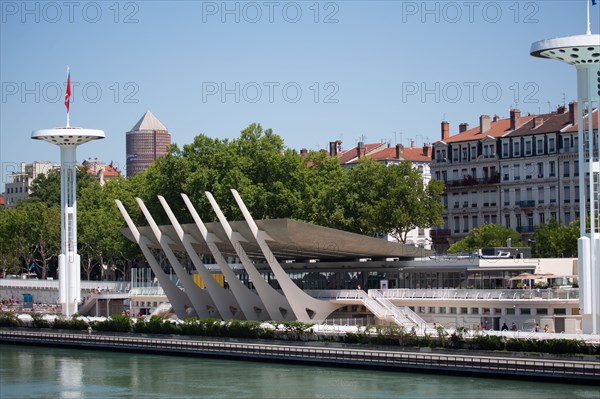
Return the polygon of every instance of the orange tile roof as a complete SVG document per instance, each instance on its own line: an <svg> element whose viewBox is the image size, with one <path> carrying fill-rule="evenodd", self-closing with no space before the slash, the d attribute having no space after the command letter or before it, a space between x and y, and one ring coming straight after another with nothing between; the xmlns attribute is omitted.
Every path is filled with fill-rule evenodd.
<svg viewBox="0 0 600 399"><path fill-rule="evenodd" d="M447 143L478 140L488 136L497 138L510 131L510 118L506 118L504 119L500 119L494 122L492 119L490 122L491 128L482 134L481 134L479 125L464 132L456 134L438 142L442 141ZM534 115L528 115L519 117L519 126L526 123L533 119Z"/></svg>
<svg viewBox="0 0 600 399"><path fill-rule="evenodd" d="M0 195L0 206L4 206L5 202L4 197L3 195Z"/></svg>
<svg viewBox="0 0 600 399"><path fill-rule="evenodd" d="M398 161L396 154L396 147L387 147L387 144L383 143L376 144L365 144L367 151L365 156L377 161ZM425 154L422 147L403 147L403 159L415 162L427 162L431 161L431 152L428 157ZM351 164L357 162L358 160L356 155L357 147L355 147L343 153L339 158L342 165L347 164Z"/></svg>
<svg viewBox="0 0 600 399"><path fill-rule="evenodd" d="M432 152L431 147L429 151L429 155L425 155L422 147L404 147L404 159L414 162L430 162L432 158L431 154Z"/></svg>
<svg viewBox="0 0 600 399"><path fill-rule="evenodd" d="M594 109L592 113L593 115L593 129L597 130L598 128L598 108ZM575 124L565 130L565 132L569 132L569 133L578 131L578 125L576 122ZM587 127L587 123L588 115L584 115L584 126Z"/></svg>

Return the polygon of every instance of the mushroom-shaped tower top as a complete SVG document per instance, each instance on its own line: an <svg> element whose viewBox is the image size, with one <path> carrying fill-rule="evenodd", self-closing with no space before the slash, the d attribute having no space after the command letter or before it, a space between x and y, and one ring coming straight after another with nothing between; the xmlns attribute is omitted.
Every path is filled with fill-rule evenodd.
<svg viewBox="0 0 600 399"><path fill-rule="evenodd" d="M554 59L562 61L575 66L584 65L593 65L600 66L600 35L596 34L588 35L577 35L543 40L533 43L531 47L530 54L536 57Z"/></svg>
<svg viewBox="0 0 600 399"><path fill-rule="evenodd" d="M46 129L33 131L31 137L32 139L43 140L55 145L64 146L77 146L93 140L104 139L105 135L104 131L95 129L89 129L73 127L59 127L61 128Z"/></svg>

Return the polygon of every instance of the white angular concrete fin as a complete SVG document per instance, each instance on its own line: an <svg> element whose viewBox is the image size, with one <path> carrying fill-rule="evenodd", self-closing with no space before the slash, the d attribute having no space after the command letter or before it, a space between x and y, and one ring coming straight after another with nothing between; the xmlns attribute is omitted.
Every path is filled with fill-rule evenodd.
<svg viewBox="0 0 600 399"><path fill-rule="evenodd" d="M185 193L181 193L181 195L193 219L200 231L202 236L206 241L207 234L208 232L197 211L191 202L189 198Z"/></svg>
<svg viewBox="0 0 600 399"><path fill-rule="evenodd" d="M162 195L158 195L158 198L170 221L180 239L183 237L184 233L182 228L175 216L170 207Z"/></svg>
<svg viewBox="0 0 600 399"><path fill-rule="evenodd" d="M225 216L221 210L220 207L210 192L206 191L205 193L222 226L226 234L231 240L232 236L232 229L227 220Z"/></svg>

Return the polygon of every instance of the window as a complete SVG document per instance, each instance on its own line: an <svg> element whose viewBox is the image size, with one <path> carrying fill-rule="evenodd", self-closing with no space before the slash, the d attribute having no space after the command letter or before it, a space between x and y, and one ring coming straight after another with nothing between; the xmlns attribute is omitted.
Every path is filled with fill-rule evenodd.
<svg viewBox="0 0 600 399"><path fill-rule="evenodd" d="M508 181L509 179L509 169L508 165L503 165L502 168L503 181Z"/></svg>
<svg viewBox="0 0 600 399"><path fill-rule="evenodd" d="M516 215L516 220L517 228L521 228L522 226L522 224L521 215L519 214Z"/></svg>
<svg viewBox="0 0 600 399"><path fill-rule="evenodd" d="M539 224L541 225L545 224L545 213L543 212L539 212Z"/></svg>
<svg viewBox="0 0 600 399"><path fill-rule="evenodd" d="M495 214L494 213L491 217L491 223L493 224L497 224L497 215Z"/></svg>
<svg viewBox="0 0 600 399"><path fill-rule="evenodd" d="M556 220L557 218L557 213L555 212L551 212L551 214L550 215L552 220Z"/></svg>
<svg viewBox="0 0 600 399"><path fill-rule="evenodd" d="M536 154L538 155L543 154L544 150L543 138L538 138L536 144Z"/></svg>
<svg viewBox="0 0 600 399"><path fill-rule="evenodd" d="M509 189L504 189L503 191L503 195L504 199L503 204L506 206L510 205L510 193Z"/></svg>
<svg viewBox="0 0 600 399"><path fill-rule="evenodd" d="M516 164L513 166L514 180L520 180L520 165Z"/></svg>
<svg viewBox="0 0 600 399"><path fill-rule="evenodd" d="M565 224L569 224L571 221L571 213L569 212L565 212L564 218L565 220Z"/></svg>
<svg viewBox="0 0 600 399"><path fill-rule="evenodd" d="M536 314L539 315L547 315L548 313L548 309L546 308L536 308Z"/></svg>
<svg viewBox="0 0 600 399"><path fill-rule="evenodd" d="M440 181L441 175L442 174L438 171L436 171L435 174L435 179L439 181Z"/></svg>
<svg viewBox="0 0 600 399"><path fill-rule="evenodd" d="M544 176L544 166L543 162L538 162L537 165L537 177L539 178L543 178Z"/></svg>
<svg viewBox="0 0 600 399"><path fill-rule="evenodd" d="M579 186L575 186L574 191L575 197L574 201L575 203L579 203L580 201L579 190Z"/></svg>
<svg viewBox="0 0 600 399"><path fill-rule="evenodd" d="M506 142L502 144L503 152L503 156L504 158L508 158L509 156L509 144L510 143Z"/></svg>
<svg viewBox="0 0 600 399"><path fill-rule="evenodd" d="M466 147L462 147L462 161L468 161L468 152L467 154L468 149Z"/></svg>
<svg viewBox="0 0 600 399"><path fill-rule="evenodd" d="M563 147L566 153L567 152L570 150L571 145L571 141L570 137L564 137L563 140Z"/></svg>
<svg viewBox="0 0 600 399"><path fill-rule="evenodd" d="M571 201L571 193L570 186L565 186L564 189L564 203L570 203Z"/></svg>
<svg viewBox="0 0 600 399"><path fill-rule="evenodd" d="M534 220L533 213L528 213L527 215L528 223L529 224L527 224L530 230L532 230L534 225Z"/></svg>
<svg viewBox="0 0 600 399"><path fill-rule="evenodd" d="M476 216L472 216L472 228L477 228L478 226L478 216L474 215Z"/></svg>
<svg viewBox="0 0 600 399"><path fill-rule="evenodd" d="M476 159L477 157L477 147L475 146L471 146L471 159Z"/></svg>
<svg viewBox="0 0 600 399"><path fill-rule="evenodd" d="M460 232L460 228L459 224L460 224L459 218L460 217L456 216L454 218L454 233L458 233Z"/></svg>
<svg viewBox="0 0 600 399"><path fill-rule="evenodd" d="M569 161L564 161L563 164L563 177L568 177L570 176Z"/></svg>
<svg viewBox="0 0 600 399"><path fill-rule="evenodd" d="M519 203L521 200L521 191L518 187L516 190L515 188L515 205L519 205Z"/></svg>
<svg viewBox="0 0 600 399"><path fill-rule="evenodd" d="M459 155L458 148L454 148L453 151L453 160L454 162L458 162L459 158Z"/></svg>
<svg viewBox="0 0 600 399"><path fill-rule="evenodd" d="M557 202L556 187L557 186L550 186L550 203L555 203Z"/></svg>
<svg viewBox="0 0 600 399"><path fill-rule="evenodd" d="M525 142L525 155L527 156L532 154L532 142L528 140L528 141Z"/></svg>
<svg viewBox="0 0 600 399"><path fill-rule="evenodd" d="M538 187L538 204L543 204L545 202L544 197L544 187Z"/></svg>
<svg viewBox="0 0 600 399"><path fill-rule="evenodd" d="M533 168L531 163L527 163L526 165L525 163L525 171L526 179L531 179L532 177L533 172Z"/></svg>
<svg viewBox="0 0 600 399"><path fill-rule="evenodd" d="M574 162L574 175L575 177L579 176L579 162L580 161L576 160Z"/></svg>
<svg viewBox="0 0 600 399"><path fill-rule="evenodd" d="M520 142L515 142L513 145L513 154L515 157L519 157L521 154L521 149Z"/></svg>
<svg viewBox="0 0 600 399"><path fill-rule="evenodd" d="M555 161L551 161L549 162L550 170L550 177L555 177L556 173L556 168Z"/></svg>
<svg viewBox="0 0 600 399"><path fill-rule="evenodd" d="M556 151L555 138L554 139L553 137L548 139L548 151L549 153L553 153Z"/></svg>
<svg viewBox="0 0 600 399"><path fill-rule="evenodd" d="M469 231L468 220L468 216L463 216L463 232L467 232Z"/></svg>
<svg viewBox="0 0 600 399"><path fill-rule="evenodd" d="M471 308L471 314L479 314L479 308Z"/></svg>
<svg viewBox="0 0 600 399"><path fill-rule="evenodd" d="M491 190L490 193L490 206L496 206L497 192L496 190Z"/></svg>
<svg viewBox="0 0 600 399"><path fill-rule="evenodd" d="M531 313L531 309L529 308L521 308L520 311L522 315L530 315Z"/></svg>
<svg viewBox="0 0 600 399"><path fill-rule="evenodd" d="M505 214L505 226L508 228L510 228L511 225L510 220L510 216L509 214Z"/></svg>

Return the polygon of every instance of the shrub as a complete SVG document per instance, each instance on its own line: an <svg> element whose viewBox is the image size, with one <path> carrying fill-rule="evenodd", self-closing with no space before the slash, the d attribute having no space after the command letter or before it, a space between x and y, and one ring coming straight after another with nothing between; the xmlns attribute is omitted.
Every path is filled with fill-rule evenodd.
<svg viewBox="0 0 600 399"><path fill-rule="evenodd" d="M55 329L82 330L87 329L88 325L86 321L73 317L71 319L61 318L56 318L52 324L52 328Z"/></svg>
<svg viewBox="0 0 600 399"><path fill-rule="evenodd" d="M18 327L22 325L22 323L18 318L16 313L11 311L7 311L9 312L0 312L0 327Z"/></svg>
<svg viewBox="0 0 600 399"><path fill-rule="evenodd" d="M91 323L93 329L99 331L124 332L131 332L132 328L132 321L130 317L121 315L113 315L104 321Z"/></svg>
<svg viewBox="0 0 600 399"><path fill-rule="evenodd" d="M36 313L32 313L31 316L33 320L32 322L32 326L38 328L50 328L50 325L49 321L48 321L43 318L45 316L42 314Z"/></svg>

